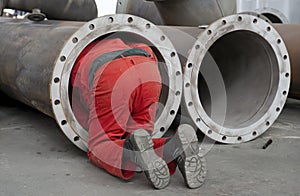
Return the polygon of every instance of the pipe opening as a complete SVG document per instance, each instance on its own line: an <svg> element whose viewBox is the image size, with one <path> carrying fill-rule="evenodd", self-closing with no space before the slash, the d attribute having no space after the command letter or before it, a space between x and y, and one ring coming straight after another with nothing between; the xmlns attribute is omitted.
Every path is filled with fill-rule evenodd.
<svg viewBox="0 0 300 196"><path fill-rule="evenodd" d="M227 34L218 39L209 49L209 51L205 56L201 65L200 72L198 78L198 93L202 106L209 117L216 123L226 128L235 129L248 127L262 118L270 108L275 98L278 89L279 81L279 71L277 57L270 44L261 36L253 32L243 30L239 30ZM221 95L222 91L218 91L213 84L208 86L201 74L205 69L206 77L214 77L214 73L209 72L211 66L217 66L224 82L226 95ZM224 118L217 118L211 113L222 114ZM227 107L217 107L225 104ZM226 108L225 114L223 109ZM222 97L226 97L225 101Z"/></svg>
<svg viewBox="0 0 300 196"><path fill-rule="evenodd" d="M159 101L156 112L156 120L160 118L163 112L166 108L166 105L169 98L169 82L168 69L163 57L159 50L146 38L134 33L128 32L115 32L100 37L88 45L81 53L78 57L72 69L72 74L70 78L69 85L69 96L72 109L78 123L86 130L88 130L88 112L89 108L81 107L85 109L86 115L84 116L82 115L82 111L79 111L77 106L83 103L78 103L78 99L73 97L83 92L76 87L74 87L74 83L81 82L83 77L76 82L77 78L74 74L80 72L82 66L88 66L90 67L93 63L95 58L100 57L107 52L101 53L101 50L97 51L96 48L98 43L103 43L109 40L120 40L123 44L131 47L136 49L136 44L141 44L153 51L157 59L158 63L158 69L162 83L162 87L160 95ZM93 57L91 61L87 64L78 63L88 56ZM169 115L174 115L176 111L170 109ZM114 51L121 50L118 46ZM112 49L116 45L111 45ZM97 69L101 69L101 65L100 67ZM85 70L90 70L89 68ZM78 64L80 65L76 66ZM82 100L82 98L79 99Z"/></svg>
<svg viewBox="0 0 300 196"><path fill-rule="evenodd" d="M277 16L271 13L262 13L262 15L266 17L273 23L281 23L282 25L283 22L284 21Z"/></svg>

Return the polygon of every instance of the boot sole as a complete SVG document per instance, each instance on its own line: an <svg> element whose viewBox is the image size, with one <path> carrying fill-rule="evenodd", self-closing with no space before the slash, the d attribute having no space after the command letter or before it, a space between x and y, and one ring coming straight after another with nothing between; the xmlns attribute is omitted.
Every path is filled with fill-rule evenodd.
<svg viewBox="0 0 300 196"><path fill-rule="evenodd" d="M165 161L156 154L153 148L153 144L151 136L149 135L147 131L143 130L137 130L131 134L131 140L133 147L136 152L139 166L141 167L145 174L148 179L156 189L162 189L168 186L170 181L170 176L168 167Z"/></svg>
<svg viewBox="0 0 300 196"><path fill-rule="evenodd" d="M200 156L199 153L199 146L197 136L193 128L188 125L181 125L178 129L177 134L178 138L182 145L182 149L184 154L185 154L185 158L184 163L184 170L186 171L181 171L184 177L187 186L192 189L199 188L204 183L206 176L206 162L205 158Z"/></svg>

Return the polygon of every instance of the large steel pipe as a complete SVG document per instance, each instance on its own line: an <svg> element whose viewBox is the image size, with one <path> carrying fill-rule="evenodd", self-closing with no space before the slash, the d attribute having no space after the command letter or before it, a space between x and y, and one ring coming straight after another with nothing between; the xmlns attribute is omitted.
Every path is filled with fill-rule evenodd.
<svg viewBox="0 0 300 196"><path fill-rule="evenodd" d="M238 14L246 14L250 15L255 16L262 19L271 24L272 23L273 23L270 19L263 15L253 11L247 11L245 12L241 12Z"/></svg>
<svg viewBox="0 0 300 196"><path fill-rule="evenodd" d="M248 1L242 0L237 0L237 12L253 11L261 14L266 16L267 17L274 23L287 23L298 24L299 22L299 1L297 0L285 0L284 3L280 0L246 0Z"/></svg>
<svg viewBox="0 0 300 196"><path fill-rule="evenodd" d="M74 144L83 150L87 150L88 131L83 128L74 115L70 101L69 85L70 81L70 74L76 60L83 50L90 44L97 40L107 38L108 36L119 37L126 41L132 40L147 44L153 48L159 60L159 66L162 79L164 84L160 100L160 105L155 123L155 130L154 137L157 137L158 133L165 133L172 122L179 107L182 93L182 73L180 63L172 44L169 40L158 27L146 20L135 16L121 14L102 17L93 20L86 23L80 22L50 21L50 20L37 23L25 20L8 19L0 18L0 33L1 37L0 44L0 65L1 69L0 76L0 89L9 96L22 102L54 118L55 118L61 129Z"/></svg>
<svg viewBox="0 0 300 196"><path fill-rule="evenodd" d="M288 18L281 12L279 10L269 7L265 7L257 9L254 11L266 17L273 23L275 23L288 24L289 22Z"/></svg>
<svg viewBox="0 0 300 196"><path fill-rule="evenodd" d="M0 58L1 60L0 86L3 91L11 97L39 110L48 115L53 116L52 109L50 102L50 92L48 87L51 79L51 74L53 70L54 63L58 55L66 40L84 24L82 23L50 21L46 21L39 23L35 23L25 20L18 20L1 18L0 22L1 36Z"/></svg>
<svg viewBox="0 0 300 196"><path fill-rule="evenodd" d="M253 16L247 15L233 15L217 20L205 29L189 28L180 28L181 31L197 39L192 48L188 47L191 41L180 40L175 36L167 35L174 43L178 51L182 50L181 60L184 65L184 104L180 107L184 107L194 124L206 135L213 140L225 143L240 143L252 140L264 133L276 120L283 108L287 98L290 82L290 65L288 53L283 40L276 30L268 23L263 20Z"/></svg>
<svg viewBox="0 0 300 196"><path fill-rule="evenodd" d="M117 11L120 11L122 13L129 13L145 17L150 20L157 21L156 18L161 16L165 25L195 26L199 25L208 24L224 16L230 15L236 13L236 0L150 0L147 2L139 1L139 6L136 6L137 0L118 0ZM152 1L155 3L156 7L153 6L153 4L149 4ZM146 12L142 12L142 10L147 10Z"/></svg>
<svg viewBox="0 0 300 196"><path fill-rule="evenodd" d="M46 0L48 1L42 0L0 0L0 13L5 8L25 11L30 12L36 8L40 9L46 16L49 19L61 20L84 21L88 21L96 18L98 14L97 7L95 0Z"/></svg>
<svg viewBox="0 0 300 196"><path fill-rule="evenodd" d="M218 19L222 17L236 13L236 0L176 0L149 0L154 1L166 25L194 26L206 24L209 24Z"/></svg>
<svg viewBox="0 0 300 196"><path fill-rule="evenodd" d="M278 31L287 47L289 53L291 64L291 85L290 90L289 97L293 98L300 99L300 56L299 58L300 50L300 46L299 48L300 42L299 43L300 33L300 25L292 24L278 24L273 27Z"/></svg>
<svg viewBox="0 0 300 196"><path fill-rule="evenodd" d="M116 13L127 14L131 14L142 17L152 22L157 25L161 25L164 24L163 20L154 2L147 1L141 0L118 0L117 3Z"/></svg>

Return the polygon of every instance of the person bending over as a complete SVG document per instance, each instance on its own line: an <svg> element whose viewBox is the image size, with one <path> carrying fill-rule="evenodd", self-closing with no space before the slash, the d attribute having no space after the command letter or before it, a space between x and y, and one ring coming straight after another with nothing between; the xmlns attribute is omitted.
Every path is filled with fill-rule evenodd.
<svg viewBox="0 0 300 196"><path fill-rule="evenodd" d="M89 131L88 145L89 149L88 156L92 163L113 175L126 180L131 179L138 167L143 170L147 178L156 189L163 189L169 184L170 178L178 166L184 178L186 185L190 188L196 188L202 185L205 173L202 158L198 155L199 151L198 142L195 132L191 129L179 128L173 138L166 138L152 139L151 135L153 131L156 112L162 86L161 77L159 71L157 58L150 47L142 43L126 43L117 38L94 41L79 55L71 74L71 98L72 108L77 119L84 128Z"/></svg>

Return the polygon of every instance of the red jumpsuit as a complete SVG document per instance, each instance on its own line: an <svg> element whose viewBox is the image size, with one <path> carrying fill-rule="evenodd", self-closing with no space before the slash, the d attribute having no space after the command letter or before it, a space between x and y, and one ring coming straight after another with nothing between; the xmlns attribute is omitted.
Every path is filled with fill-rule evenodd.
<svg viewBox="0 0 300 196"><path fill-rule="evenodd" d="M91 161L96 165L103 168L111 174L124 179L129 179L133 177L135 168L134 162L126 161L122 161L124 151L123 147L125 139L135 130L141 128L147 130L151 134L153 131L156 111L161 89L161 80L158 68L158 63L156 57L150 47L144 44L126 44L120 39L108 39L106 40L96 41L91 44L81 53L76 62L71 75L71 100L74 113L77 119L83 127L89 130L89 136L88 143L89 149L88 156ZM141 49L146 52L149 56L136 55L128 56L121 56L104 64L91 73L91 66L95 65L98 58L105 54L109 54L115 51L132 49L130 48ZM166 141L165 137L160 139L153 139L154 147L157 154L163 158L163 146ZM173 161L168 164L171 175L176 171L176 163Z"/></svg>

